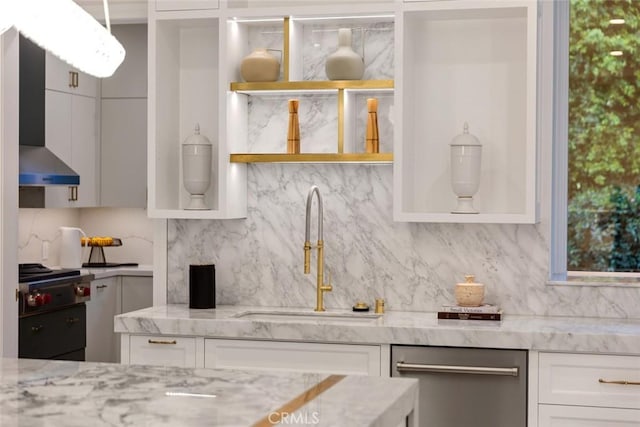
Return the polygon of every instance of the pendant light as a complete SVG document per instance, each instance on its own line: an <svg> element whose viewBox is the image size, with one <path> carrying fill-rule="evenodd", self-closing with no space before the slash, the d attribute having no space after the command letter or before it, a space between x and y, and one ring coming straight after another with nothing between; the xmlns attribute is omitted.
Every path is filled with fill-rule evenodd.
<svg viewBox="0 0 640 427"><path fill-rule="evenodd" d="M12 16L12 23L18 31L38 45L76 68L88 74L101 78L111 76L123 61L125 56L125 49L110 32L110 28L104 27L87 12L72 0L0 0L0 26L6 25L5 17ZM103 0L105 11L105 19L108 27L110 26L108 11L107 0Z"/></svg>

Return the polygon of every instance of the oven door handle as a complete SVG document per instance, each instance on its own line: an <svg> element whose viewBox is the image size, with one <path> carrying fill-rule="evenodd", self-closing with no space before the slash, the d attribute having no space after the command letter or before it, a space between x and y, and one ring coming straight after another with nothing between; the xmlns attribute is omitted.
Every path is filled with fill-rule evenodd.
<svg viewBox="0 0 640 427"><path fill-rule="evenodd" d="M398 372L412 372L435 373L475 374L507 376L518 376L519 371L519 367L507 367L509 368L495 367L467 366L440 365L407 363L400 361L396 363L396 368Z"/></svg>

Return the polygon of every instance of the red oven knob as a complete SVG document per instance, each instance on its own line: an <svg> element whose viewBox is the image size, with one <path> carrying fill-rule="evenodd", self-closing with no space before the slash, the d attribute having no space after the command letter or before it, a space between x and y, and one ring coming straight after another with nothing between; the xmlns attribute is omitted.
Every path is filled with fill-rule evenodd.
<svg viewBox="0 0 640 427"><path fill-rule="evenodd" d="M52 299L52 298L51 294L47 293L46 293L42 295L43 297L43 305L51 303Z"/></svg>

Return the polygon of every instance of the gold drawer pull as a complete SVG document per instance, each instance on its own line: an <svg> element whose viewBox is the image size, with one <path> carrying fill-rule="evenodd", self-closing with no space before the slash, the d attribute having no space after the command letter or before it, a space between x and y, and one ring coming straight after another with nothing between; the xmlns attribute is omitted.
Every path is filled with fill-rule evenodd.
<svg viewBox="0 0 640 427"><path fill-rule="evenodd" d="M177 341L175 340L159 340L149 339L148 342L150 344L160 344L173 345L177 344Z"/></svg>
<svg viewBox="0 0 640 427"><path fill-rule="evenodd" d="M618 380L607 380L601 378L597 381L599 381L599 383L610 384L631 385L640 385L640 381L636 381Z"/></svg>

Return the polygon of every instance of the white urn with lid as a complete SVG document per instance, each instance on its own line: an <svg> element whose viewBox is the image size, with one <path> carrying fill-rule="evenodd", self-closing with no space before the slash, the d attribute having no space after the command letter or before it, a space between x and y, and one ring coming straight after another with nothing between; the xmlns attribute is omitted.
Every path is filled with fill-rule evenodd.
<svg viewBox="0 0 640 427"><path fill-rule="evenodd" d="M477 214L478 212L473 205L473 197L479 189L482 145L476 137L469 133L469 126L465 121L463 133L455 137L450 143L451 153L451 180L453 192L457 195L457 207L451 212L457 214Z"/></svg>
<svg viewBox="0 0 640 427"><path fill-rule="evenodd" d="M199 124L195 124L194 134L190 135L182 144L183 177L183 182L185 189L191 194L188 206L184 209L191 210L202 210L211 209L204 203L205 194L209 187L211 182L212 160L212 143L204 136L200 134L200 129Z"/></svg>

